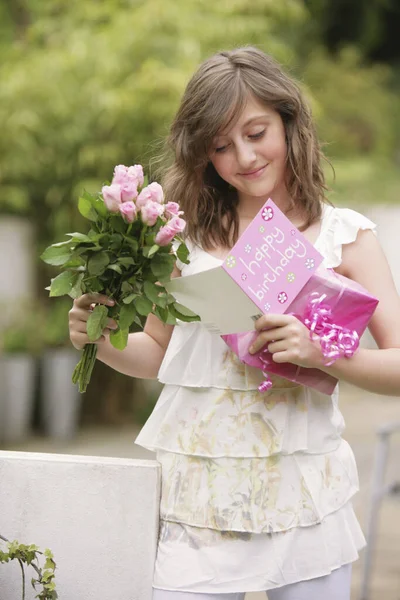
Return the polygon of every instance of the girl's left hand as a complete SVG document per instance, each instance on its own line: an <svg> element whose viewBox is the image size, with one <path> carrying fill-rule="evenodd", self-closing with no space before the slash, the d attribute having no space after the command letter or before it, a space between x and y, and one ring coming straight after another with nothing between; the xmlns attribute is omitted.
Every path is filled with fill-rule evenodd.
<svg viewBox="0 0 400 600"><path fill-rule="evenodd" d="M311 340L309 329L293 315L265 314L255 322L255 329L260 332L248 351L254 355L266 345L275 363L284 363L289 362L302 367L313 368L318 368L324 365L324 358L318 338Z"/></svg>

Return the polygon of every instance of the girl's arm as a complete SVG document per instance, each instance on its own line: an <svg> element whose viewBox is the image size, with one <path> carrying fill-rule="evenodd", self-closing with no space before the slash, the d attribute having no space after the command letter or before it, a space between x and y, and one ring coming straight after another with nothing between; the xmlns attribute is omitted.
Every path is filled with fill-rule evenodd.
<svg viewBox="0 0 400 600"><path fill-rule="evenodd" d="M375 297L379 299L379 303L370 322L369 327L379 349L368 349L360 348L352 358L340 358L330 367L325 366L324 359L318 340L311 340L308 328L292 315L263 315L254 325L260 333L249 350L254 354L266 345L276 363L284 363L289 362L306 368L317 368L337 378L348 382L363 389L379 394L400 396L400 301L387 260L377 239L371 230L360 231L355 242L343 246L341 266L336 270L343 275L358 282Z"/></svg>
<svg viewBox="0 0 400 600"><path fill-rule="evenodd" d="M154 315L150 314L147 318L143 332L137 332L129 334L128 339L128 343L125 349L121 351L114 348L111 344L107 335L105 341L98 346L97 358L101 361L119 372L132 377L147 379L156 379L173 331L174 326L164 324Z"/></svg>
<svg viewBox="0 0 400 600"><path fill-rule="evenodd" d="M351 359L344 358L337 360L331 367L320 366L319 368L339 379L344 380L366 390L385 395L400 395L400 301L386 257L375 235L369 230L359 232L357 239L354 243L343 246L342 263L339 270L341 274L358 282L380 301L369 324L369 329L377 344L379 349L368 349L360 348Z"/></svg>

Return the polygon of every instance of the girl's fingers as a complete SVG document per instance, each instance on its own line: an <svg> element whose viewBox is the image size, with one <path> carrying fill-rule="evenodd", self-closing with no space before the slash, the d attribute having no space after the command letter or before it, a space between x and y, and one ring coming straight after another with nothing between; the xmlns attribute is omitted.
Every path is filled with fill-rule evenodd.
<svg viewBox="0 0 400 600"><path fill-rule="evenodd" d="M252 354L257 352L262 349L266 345L270 343L270 342L283 340L286 337L287 331L285 327L278 327L280 328L271 329L267 331L262 331L257 337L249 348L249 352Z"/></svg>
<svg viewBox="0 0 400 600"><path fill-rule="evenodd" d="M255 329L259 331L265 330L269 330L287 326L296 318L292 315L280 314L263 314L255 323Z"/></svg>
<svg viewBox="0 0 400 600"><path fill-rule="evenodd" d="M114 301L107 296L103 294L92 293L84 294L75 300L74 301L75 306L83 309L90 310L91 305L101 304L111 306L115 305Z"/></svg>
<svg viewBox="0 0 400 600"><path fill-rule="evenodd" d="M280 341L276 341L276 342L269 343L267 347L268 351L272 354L280 352L283 352L287 350L287 343L284 339Z"/></svg>

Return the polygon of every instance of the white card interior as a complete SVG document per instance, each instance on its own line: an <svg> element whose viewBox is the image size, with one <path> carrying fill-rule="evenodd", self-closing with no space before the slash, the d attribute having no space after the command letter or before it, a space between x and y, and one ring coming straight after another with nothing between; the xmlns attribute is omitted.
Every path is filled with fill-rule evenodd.
<svg viewBox="0 0 400 600"><path fill-rule="evenodd" d="M175 297L177 301L200 316L203 326L212 331L221 335L226 334L250 331L254 329L254 321L260 314L259 309L242 290L221 267L218 267L192 275L176 278L165 284L166 289Z"/></svg>

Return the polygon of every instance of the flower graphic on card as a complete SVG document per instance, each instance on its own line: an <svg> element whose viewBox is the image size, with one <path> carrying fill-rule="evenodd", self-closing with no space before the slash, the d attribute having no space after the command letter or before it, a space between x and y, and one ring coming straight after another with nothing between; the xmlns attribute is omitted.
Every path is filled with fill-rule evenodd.
<svg viewBox="0 0 400 600"><path fill-rule="evenodd" d="M241 276L241 280L244 281L248 280L247 279L247 274L245 273L244 272Z"/></svg>
<svg viewBox="0 0 400 600"><path fill-rule="evenodd" d="M264 221L268 221L272 220L273 216L274 216L274 212L272 208L273 207L267 206L265 207L264 207L261 214L262 218Z"/></svg>
<svg viewBox="0 0 400 600"><path fill-rule="evenodd" d="M315 265L315 260L312 258L307 258L305 262L305 265L307 269L313 269Z"/></svg>
<svg viewBox="0 0 400 600"><path fill-rule="evenodd" d="M271 305L269 303L265 303L267 304L264 304L264 310L267 312L269 312L271 308Z"/></svg>
<svg viewBox="0 0 400 600"><path fill-rule="evenodd" d="M263 225L259 227L259 231L260 233L264 233L265 232L265 228Z"/></svg>
<svg viewBox="0 0 400 600"><path fill-rule="evenodd" d="M226 261L226 265L228 268L232 268L235 267L236 263L236 258L232 255L231 255L227 257Z"/></svg>
<svg viewBox="0 0 400 600"><path fill-rule="evenodd" d="M280 292L278 295L278 301L280 304L284 304L287 301L288 297L286 293L287 292Z"/></svg>
<svg viewBox="0 0 400 600"><path fill-rule="evenodd" d="M244 249L244 250L246 253L250 253L252 248L250 244L247 244Z"/></svg>
<svg viewBox="0 0 400 600"><path fill-rule="evenodd" d="M292 272L291 272L287 274L287 280L289 283L293 283L295 281L295 277L296 278L294 273Z"/></svg>

